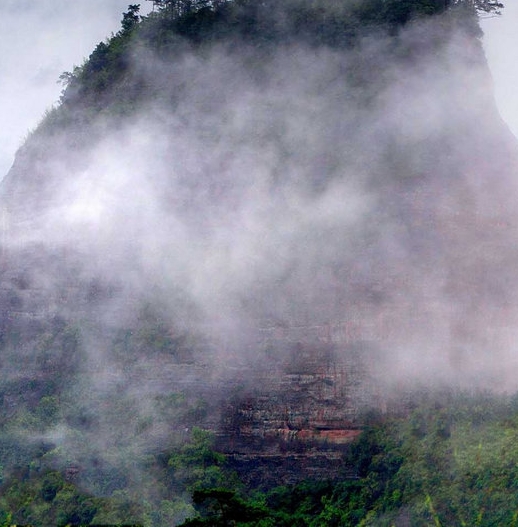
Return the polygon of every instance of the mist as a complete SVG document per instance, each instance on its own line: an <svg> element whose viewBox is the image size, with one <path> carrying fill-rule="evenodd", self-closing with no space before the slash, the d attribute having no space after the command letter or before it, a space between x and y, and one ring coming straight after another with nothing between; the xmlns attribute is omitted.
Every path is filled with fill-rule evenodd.
<svg viewBox="0 0 518 527"><path fill-rule="evenodd" d="M484 32L483 45L494 83L494 89L495 97L500 113L514 134L518 136L518 126L516 122L516 115L518 115L517 101L514 97L515 73L514 65L516 57L517 49L513 28L518 12L517 6L510 2L505 8L503 15L499 17L482 18L480 22L481 27Z"/></svg>
<svg viewBox="0 0 518 527"><path fill-rule="evenodd" d="M334 355L346 354L353 344L366 341L376 356L370 373L383 397L415 385L516 391L516 343L516 218L516 142L499 118L481 46L450 18L437 16L407 24L398 35L368 32L348 51L289 42L263 53L241 42L239 46L218 44L196 51L185 45L174 62L166 61L144 46L137 46L132 56L134 74L151 94L130 116L114 117L102 113L86 126L55 127L50 134L36 131L19 151L13 167L3 183L5 282L31 321L44 315L77 328L73 372L79 372L78 381L62 399L81 402L78 414L43 433L63 455L87 466L95 455L114 463L181 435L181 428L164 430L159 397L184 390L190 404L205 396L211 398L212 419L217 427L217 407L237 384L256 385L271 365L280 368L295 345L331 347ZM124 338L149 318L167 330L185 361L158 351L124 357ZM26 372L39 370L47 359L35 359L30 345L15 352L26 357ZM99 490L89 470L84 471L83 485ZM136 416L130 424L121 420L121 407ZM264 336L284 331L284 344L275 341ZM130 480L142 468L124 466ZM5 375L16 375L16 368L6 364ZM41 297L25 295L25 290L40 291ZM88 441L77 435L77 421ZM8 262L24 262L13 269Z"/></svg>
<svg viewBox="0 0 518 527"><path fill-rule="evenodd" d="M0 69L3 73L0 91L0 108L3 121L0 152L0 173L4 176L12 164L14 153L22 144L28 135L40 122L45 111L58 102L62 88L58 83L59 76L65 71L72 70L74 65L80 66L97 43L104 40L117 30L122 13L127 6L126 0L115 0L108 3L97 0L71 2L42 0L37 2L5 0L2 5L0 48ZM142 6L142 15L152 7L145 1Z"/></svg>

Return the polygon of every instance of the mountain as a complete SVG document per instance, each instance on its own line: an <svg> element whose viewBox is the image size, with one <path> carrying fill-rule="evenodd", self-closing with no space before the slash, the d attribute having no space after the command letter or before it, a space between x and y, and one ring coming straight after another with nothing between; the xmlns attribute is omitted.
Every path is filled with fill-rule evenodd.
<svg viewBox="0 0 518 527"><path fill-rule="evenodd" d="M89 495L131 502L168 503L176 522L186 517L185 501L171 503L194 485L185 468L188 439L205 446L200 427L217 433L216 445L239 473L248 473L250 485L294 481L309 474L348 477L355 474L354 463L342 462L372 408L380 412L408 412L408 394L417 388L515 391L516 365L513 356L517 325L515 264L517 144L497 113L475 9L498 9L498 4L483 2L386 1L192 2L155 2L155 11L142 19L131 4L116 35L98 45L83 65L63 74L64 88L60 104L48 112L21 148L0 187L2 218L1 308L3 465L7 482L20 475L31 481L53 469ZM132 521L91 500L82 517L71 504L69 516L53 520L76 523ZM2 504L24 523L33 516L14 501ZM276 473L260 465L268 456L280 465ZM219 485L220 472L195 476ZM133 517L151 519L143 504Z"/></svg>

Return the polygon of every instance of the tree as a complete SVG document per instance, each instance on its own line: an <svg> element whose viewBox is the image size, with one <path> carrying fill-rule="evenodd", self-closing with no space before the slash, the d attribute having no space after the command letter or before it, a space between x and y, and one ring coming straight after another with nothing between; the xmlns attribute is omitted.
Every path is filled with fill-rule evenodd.
<svg viewBox="0 0 518 527"><path fill-rule="evenodd" d="M136 27L139 22L139 18L138 14L140 9L140 4L132 4L128 6L128 11L123 14L123 18L121 23L122 27L122 33L128 33L132 31Z"/></svg>
<svg viewBox="0 0 518 527"><path fill-rule="evenodd" d="M190 13L198 11L206 7L217 5L220 2L210 2L210 0L153 0L153 4L164 11L167 11L173 19L179 18Z"/></svg>
<svg viewBox="0 0 518 527"><path fill-rule="evenodd" d="M214 526L257 525L257 522L268 515L268 510L263 506L257 503L252 502L239 497L234 490L223 488L214 488L210 489L200 489L193 492L193 503L200 516L188 520L183 524L185 527Z"/></svg>
<svg viewBox="0 0 518 527"><path fill-rule="evenodd" d="M168 465L171 471L173 481L181 487L186 487L190 490L205 488L213 488L221 485L228 481L228 477L224 472L223 467L225 460L225 456L213 450L213 445L214 439L213 434L200 428L194 427L191 433L191 441L182 446L177 452L172 453L168 461Z"/></svg>
<svg viewBox="0 0 518 527"><path fill-rule="evenodd" d="M497 0L445 0L445 7L454 6L462 6L470 8L480 13L480 12L488 14L501 14L501 10L505 6Z"/></svg>
<svg viewBox="0 0 518 527"><path fill-rule="evenodd" d="M503 4L497 1L491 0L475 0L474 3L477 11L481 11L487 13L501 14L501 10L504 6Z"/></svg>

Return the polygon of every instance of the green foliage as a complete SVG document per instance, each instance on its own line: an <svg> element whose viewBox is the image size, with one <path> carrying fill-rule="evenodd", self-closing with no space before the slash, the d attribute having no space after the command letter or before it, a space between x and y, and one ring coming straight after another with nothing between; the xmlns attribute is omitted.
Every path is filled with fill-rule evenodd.
<svg viewBox="0 0 518 527"><path fill-rule="evenodd" d="M196 526L207 525L211 526L250 525L255 525L267 516L267 510L265 507L239 497L235 491L224 488L213 488L209 489L200 489L193 492L193 502L196 508L200 511L201 517L188 520L182 525L186 526Z"/></svg>
<svg viewBox="0 0 518 527"><path fill-rule="evenodd" d="M89 524L99 507L101 500L97 500L81 493L70 483L66 482L59 472L48 472L39 476L34 474L24 478L16 479L3 485L0 501L0 510L9 511L7 515L15 522L23 524L43 525Z"/></svg>
<svg viewBox="0 0 518 527"><path fill-rule="evenodd" d="M469 1L463 0L449 0L454 5L461 5L465 4L469 7L473 6L477 11L490 14L501 14L501 10L505 6L497 0L473 0Z"/></svg>
<svg viewBox="0 0 518 527"><path fill-rule="evenodd" d="M75 523L138 523L161 526L177 524L185 520L187 526L208 525L307 527L361 525L390 526L405 521L417 526L440 525L516 525L518 502L518 406L515 399L481 394L474 395L454 394L436 396L431 394L415 399L414 408L403 416L373 416L361 436L350 448L346 462L356 467L356 478L342 481L311 481L261 492L246 488L225 469L225 457L214 450L214 436L206 430L194 427L180 444L164 452L150 453L145 459L128 461L128 471L134 466L144 467L154 478L141 482L141 495L129 491L127 473L102 467L106 486L95 491L104 498L95 498L82 492L61 472L49 467L67 455L58 448L43 447L23 452L14 435L10 444L5 433L0 444L0 460L5 466L0 494L0 513L12 515L13 521L37 525ZM36 424L26 424L37 430L41 422L52 423L63 410L60 398L55 395L43 395L30 414L22 413L19 420L31 414ZM164 408L185 405L184 395L172 393L156 402ZM192 506L183 496L186 491L192 492ZM146 430L151 424L142 421L135 424ZM153 495L148 488L155 488L152 501L144 497Z"/></svg>
<svg viewBox="0 0 518 527"><path fill-rule="evenodd" d="M189 0L156 1L160 9L146 17L139 17L139 4L131 4L123 15L121 30L105 42L100 42L84 64L62 74L58 80L64 85L61 101L69 113L76 113L74 119L83 119L89 114L108 111L112 115L126 115L132 113L140 101L157 95L135 69L130 67L135 49L149 48L165 60L177 60L184 49L211 45L217 42L244 41L259 48L297 41L312 45L323 45L337 47L349 47L367 32L375 30L397 32L398 28L417 18L436 15L449 10L463 11L463 19L476 19L476 13L498 13L503 6L495 0L371 0L335 2L330 0L292 0L288 2L244 0L225 1Z"/></svg>
<svg viewBox="0 0 518 527"><path fill-rule="evenodd" d="M58 461L60 453L57 448L53 457L37 458L32 452L25 459L34 459L28 468L21 468L10 473L0 488L0 517L10 515L14 521L24 524L41 525L86 525L91 523L98 524L139 524L149 526L168 526L178 524L193 513L193 508L182 496L185 490L177 479L170 485L167 481L172 470L189 474L186 478L186 483L192 482L192 488L201 488L205 485L220 484L224 481L233 482L232 478L224 477L222 467L224 458L211 450L211 435L199 429L193 431L193 442L183 444L181 448L170 452L169 457L174 468L169 467L159 478L164 482L160 484L154 479L156 498L152 504L143 498L143 494L135 493L128 488L110 488L108 483L103 491L98 491L105 497L97 498L80 491L61 471L44 469L44 466ZM156 470L160 464L159 459L151 455L148 460L148 470ZM157 493L158 488L165 483L164 492L167 484L166 494ZM107 467L99 467L110 480ZM141 480L141 490L144 494L146 481ZM128 482L122 481L124 487Z"/></svg>
<svg viewBox="0 0 518 527"><path fill-rule="evenodd" d="M43 396L40 400L36 408L36 415L39 419L43 427L48 427L56 423L59 417L60 409L59 399L55 396Z"/></svg>
<svg viewBox="0 0 518 527"><path fill-rule="evenodd" d="M139 22L139 18L138 14L140 9L140 4L132 4L128 6L128 11L123 14L122 22L121 23L122 27L121 32L124 33L128 33L135 29Z"/></svg>
<svg viewBox="0 0 518 527"><path fill-rule="evenodd" d="M356 465L358 479L335 482L306 482L290 487L278 487L266 493L255 492L245 496L228 487L197 492L194 502L198 515L183 524L187 526L208 525L337 526L390 526L405 522L414 526L464 525L475 526L516 525L518 505L518 413L510 400L485 394L470 396L460 395L448 397L424 397L409 414L403 417L386 417L372 423L350 450L348 462ZM248 508L257 512L255 523L248 523L238 512Z"/></svg>
<svg viewBox="0 0 518 527"><path fill-rule="evenodd" d="M201 340L195 335L186 331L176 328L172 322L149 305L145 305L140 311L138 318L131 327L119 329L114 337L113 344L114 351L119 358L131 360L136 356L144 354L148 356L152 354L165 354L175 357L177 361L191 363L193 359L193 355L202 345Z"/></svg>
<svg viewBox="0 0 518 527"><path fill-rule="evenodd" d="M172 453L168 461L168 465L170 469L170 475L173 486L177 488L186 488L192 491L199 489L216 487L227 483L227 475L223 469L225 457L213 450L214 434L194 426L191 432L190 441L186 443L178 450Z"/></svg>

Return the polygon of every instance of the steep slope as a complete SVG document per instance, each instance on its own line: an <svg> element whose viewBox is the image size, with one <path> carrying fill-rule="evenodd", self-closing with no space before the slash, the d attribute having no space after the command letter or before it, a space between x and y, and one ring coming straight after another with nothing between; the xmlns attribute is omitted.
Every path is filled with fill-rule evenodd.
<svg viewBox="0 0 518 527"><path fill-rule="evenodd" d="M208 12L188 13L213 29L201 44L177 35L181 30L167 27L167 10L139 24L127 26L107 44L100 44L82 70L72 75L61 106L51 112L21 150L3 185L5 251L40 243L54 251L64 251L85 276L120 285L130 296L149 289L149 280L168 297L171 287L187 298L207 323L256 326L262 324L317 325L386 318L400 349L430 344L426 328L393 330L421 312L443 337L424 357L442 362L453 348L486 346L480 342L464 342L464 334L482 328L477 316L502 316L516 294L506 273L512 273L515 143L497 115L483 53L472 28L454 11L419 19L388 36L383 27L355 36L355 45L316 43L306 36L300 44L280 29L242 42L241 35L221 36L221 25L207 23ZM167 28L177 48L155 43ZM487 353L494 364L494 350L480 350L479 360ZM209 13L215 19L227 12L222 8ZM53 272L63 281L67 270Z"/></svg>
<svg viewBox="0 0 518 527"><path fill-rule="evenodd" d="M399 394L416 384L515 389L516 283L516 142L498 116L473 12L463 5L423 12L423 2L409 2L407 12L388 10L381 17L374 3L318 4L318 12L303 2L272 10L270 3L231 2L174 14L166 7L140 22L134 9L124 15L122 31L95 49L87 63L70 74L60 107L52 109L18 153L13 167L2 183L2 264L1 273L3 420L6 427L17 415L16 433L22 426L19 408L31 414L45 396L59 398L59 411L28 429L62 450L52 463L77 466L84 485L99 490L92 459L104 457L118 467L129 458L183 440L186 430L197 424L222 432L223 450L244 455L281 452L291 440L342 445L362 424L362 411L373 405L383 410L400 405Z"/></svg>

